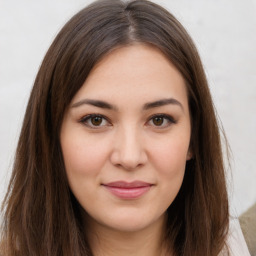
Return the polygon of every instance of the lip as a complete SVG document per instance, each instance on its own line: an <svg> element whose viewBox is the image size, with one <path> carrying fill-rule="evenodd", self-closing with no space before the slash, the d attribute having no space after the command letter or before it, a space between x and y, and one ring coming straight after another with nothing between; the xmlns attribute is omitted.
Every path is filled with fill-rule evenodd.
<svg viewBox="0 0 256 256"><path fill-rule="evenodd" d="M127 182L125 181L114 181L116 182L105 183L107 184L102 184L107 190L117 197L123 199L135 199L139 198L149 191L152 185L152 184L146 182L140 181Z"/></svg>

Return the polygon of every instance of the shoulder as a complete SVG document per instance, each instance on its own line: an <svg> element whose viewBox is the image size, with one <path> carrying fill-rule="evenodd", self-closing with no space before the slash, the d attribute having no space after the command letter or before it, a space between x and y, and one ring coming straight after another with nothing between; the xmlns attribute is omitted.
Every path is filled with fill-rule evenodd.
<svg viewBox="0 0 256 256"><path fill-rule="evenodd" d="M240 226L238 218L230 218L230 225L229 232L227 240L227 245L229 249L230 255L231 256L242 256L240 255L247 256L251 256L250 254L246 243ZM218 256L224 256L229 255L224 251Z"/></svg>
<svg viewBox="0 0 256 256"><path fill-rule="evenodd" d="M251 256L256 256L256 202L255 204L239 217L240 225L246 242L248 246L248 248L251 254Z"/></svg>

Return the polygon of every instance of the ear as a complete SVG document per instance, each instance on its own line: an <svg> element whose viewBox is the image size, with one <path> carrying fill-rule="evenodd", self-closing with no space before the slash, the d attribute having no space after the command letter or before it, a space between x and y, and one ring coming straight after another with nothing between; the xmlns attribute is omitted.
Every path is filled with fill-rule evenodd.
<svg viewBox="0 0 256 256"><path fill-rule="evenodd" d="M192 159L193 157L193 153L190 147L187 153L186 159L187 161Z"/></svg>

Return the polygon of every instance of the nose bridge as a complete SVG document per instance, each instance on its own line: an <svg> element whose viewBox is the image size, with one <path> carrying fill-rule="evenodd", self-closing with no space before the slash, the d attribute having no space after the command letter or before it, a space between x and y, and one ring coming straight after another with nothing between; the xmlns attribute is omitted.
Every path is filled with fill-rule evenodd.
<svg viewBox="0 0 256 256"><path fill-rule="evenodd" d="M142 136L143 138L142 131L135 125L137 124L130 124L128 125L120 126L117 132L115 140L115 145L113 155L114 164L119 165L125 168L126 169L133 169L145 163L147 159L146 153L144 148L143 141Z"/></svg>

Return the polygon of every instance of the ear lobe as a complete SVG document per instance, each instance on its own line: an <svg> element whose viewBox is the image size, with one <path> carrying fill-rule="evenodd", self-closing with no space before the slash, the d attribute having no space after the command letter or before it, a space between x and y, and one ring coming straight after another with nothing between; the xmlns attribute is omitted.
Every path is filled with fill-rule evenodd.
<svg viewBox="0 0 256 256"><path fill-rule="evenodd" d="M187 153L186 161L187 159L187 161L192 159L193 157L193 152L192 154L191 149L189 149Z"/></svg>

